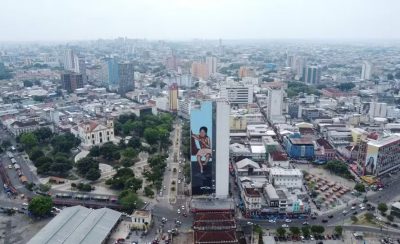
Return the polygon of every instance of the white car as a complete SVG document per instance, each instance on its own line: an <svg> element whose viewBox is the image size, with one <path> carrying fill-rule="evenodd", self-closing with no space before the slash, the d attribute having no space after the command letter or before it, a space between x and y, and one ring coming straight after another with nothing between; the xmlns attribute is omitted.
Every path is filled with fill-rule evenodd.
<svg viewBox="0 0 400 244"><path fill-rule="evenodd" d="M286 219L285 222L288 223L292 222L292 220L290 219Z"/></svg>
<svg viewBox="0 0 400 244"><path fill-rule="evenodd" d="M181 173L181 169L180 170L179 168L178 173Z"/></svg>
<svg viewBox="0 0 400 244"><path fill-rule="evenodd" d="M364 205L363 207L360 207L360 210L364 210L365 209Z"/></svg>
<svg viewBox="0 0 400 244"><path fill-rule="evenodd" d="M346 214L349 212L347 210L342 210L344 211L341 213Z"/></svg>
<svg viewBox="0 0 400 244"><path fill-rule="evenodd" d="M28 203L25 202L21 204L24 206L28 206Z"/></svg>
<svg viewBox="0 0 400 244"><path fill-rule="evenodd" d="M286 224L283 224L282 226L283 228L287 228L290 227Z"/></svg>
<svg viewBox="0 0 400 244"><path fill-rule="evenodd" d="M184 204L183 206L182 204L181 209L184 210L185 208Z"/></svg>
<svg viewBox="0 0 400 244"><path fill-rule="evenodd" d="M177 212L179 215L181 213L180 209L178 209Z"/></svg>
<svg viewBox="0 0 400 244"><path fill-rule="evenodd" d="M275 223L277 222L273 219L271 219L267 222L271 223Z"/></svg>
<svg viewBox="0 0 400 244"><path fill-rule="evenodd" d="M357 207L353 206L352 205L351 210L355 210L356 208Z"/></svg>
<svg viewBox="0 0 400 244"><path fill-rule="evenodd" d="M181 182L181 180L178 180L178 184L182 183Z"/></svg>

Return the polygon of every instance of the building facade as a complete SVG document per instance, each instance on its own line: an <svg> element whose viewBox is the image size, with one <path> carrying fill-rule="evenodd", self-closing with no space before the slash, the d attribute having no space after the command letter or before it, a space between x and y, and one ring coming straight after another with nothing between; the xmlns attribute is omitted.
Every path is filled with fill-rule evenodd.
<svg viewBox="0 0 400 244"><path fill-rule="evenodd" d="M253 95L254 91L253 90L253 86L222 86L221 89L221 98L227 99L231 104L236 104L234 105L241 104L249 104L253 103Z"/></svg>
<svg viewBox="0 0 400 244"><path fill-rule="evenodd" d="M271 168L269 174L269 182L273 184L276 187L283 187L297 189L301 189L303 184L303 175L300 169L285 169L274 167L276 168Z"/></svg>
<svg viewBox="0 0 400 244"><path fill-rule="evenodd" d="M321 67L317 65L307 65L303 73L304 73L304 77L303 81L308 84L319 84L321 79Z"/></svg>
<svg viewBox="0 0 400 244"><path fill-rule="evenodd" d="M176 113L178 109L178 85L175 83L173 83L169 88L169 110L172 112Z"/></svg>
<svg viewBox="0 0 400 244"><path fill-rule="evenodd" d="M107 142L111 142L115 141L114 136L114 124L112 120L107 120L106 124L102 124L96 121L92 121L84 122L75 127L71 129L71 133L80 138L82 142L82 146L89 148L96 145L100 145Z"/></svg>
<svg viewBox="0 0 400 244"><path fill-rule="evenodd" d="M61 74L61 83L62 89L63 89L69 92L72 92L79 88L83 88L83 78L82 74L73 73L71 72L67 72L69 73L65 73Z"/></svg>

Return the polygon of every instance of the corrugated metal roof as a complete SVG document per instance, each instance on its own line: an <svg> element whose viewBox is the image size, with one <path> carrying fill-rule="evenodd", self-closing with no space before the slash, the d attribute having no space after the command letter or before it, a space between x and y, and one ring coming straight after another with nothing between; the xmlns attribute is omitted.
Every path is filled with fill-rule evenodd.
<svg viewBox="0 0 400 244"><path fill-rule="evenodd" d="M70 207L63 210L31 239L27 244L59 244L57 243L70 244L87 243L89 244L102 243L121 216L121 213L107 208L95 209L90 209L80 206L73 206L75 207Z"/></svg>

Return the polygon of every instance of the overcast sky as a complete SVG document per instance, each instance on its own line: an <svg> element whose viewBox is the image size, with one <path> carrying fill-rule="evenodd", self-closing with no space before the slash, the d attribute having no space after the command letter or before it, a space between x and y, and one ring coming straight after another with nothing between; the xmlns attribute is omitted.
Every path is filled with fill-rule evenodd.
<svg viewBox="0 0 400 244"><path fill-rule="evenodd" d="M134 38L163 39L189 39L193 38L212 39L284 39L288 38L305 39L400 39L400 0L0 0L0 41L36 41L41 40L54 41L125 37Z"/></svg>

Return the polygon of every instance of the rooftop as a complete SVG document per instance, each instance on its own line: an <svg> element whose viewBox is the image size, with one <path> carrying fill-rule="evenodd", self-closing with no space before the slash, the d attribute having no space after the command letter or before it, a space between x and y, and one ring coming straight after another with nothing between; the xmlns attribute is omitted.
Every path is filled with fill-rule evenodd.
<svg viewBox="0 0 400 244"><path fill-rule="evenodd" d="M325 148L326 149L333 149L333 148L328 141L322 138L321 138L317 139L318 146L319 145Z"/></svg>
<svg viewBox="0 0 400 244"><path fill-rule="evenodd" d="M396 135L394 135L378 140L372 140L368 142L368 144L373 146L380 147L387 145L391 143L396 142L400 140L400 136Z"/></svg>
<svg viewBox="0 0 400 244"><path fill-rule="evenodd" d="M298 176L302 177L303 175L300 169L286 169L275 167L271 168L270 169L270 174L273 175L279 175L294 176Z"/></svg>
<svg viewBox="0 0 400 244"><path fill-rule="evenodd" d="M121 217L121 213L107 208L95 209L91 209L80 206L76 206L70 207L64 209L55 217L31 239L27 244L38 244L49 243L56 244L61 243L65 244L88 243L103 243L112 229Z"/></svg>
<svg viewBox="0 0 400 244"><path fill-rule="evenodd" d="M288 160L288 158L286 154L286 153L279 151L275 151L270 153L271 157L274 161L284 161Z"/></svg>
<svg viewBox="0 0 400 244"><path fill-rule="evenodd" d="M309 138L289 138L291 137L288 138L292 144L297 145L303 145L305 144L310 145L310 144L312 145L313 144L311 139Z"/></svg>

